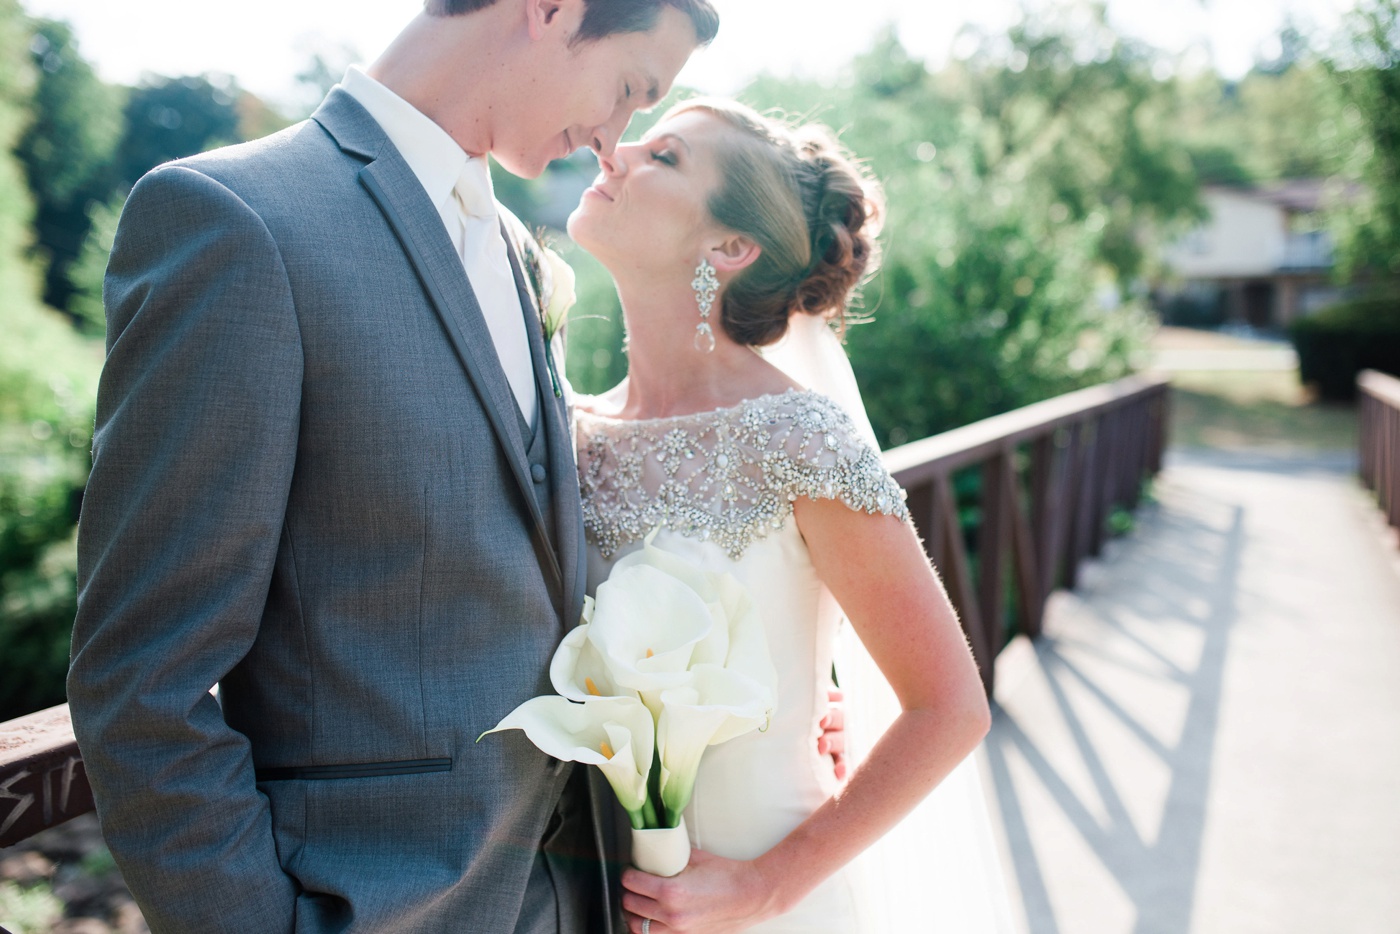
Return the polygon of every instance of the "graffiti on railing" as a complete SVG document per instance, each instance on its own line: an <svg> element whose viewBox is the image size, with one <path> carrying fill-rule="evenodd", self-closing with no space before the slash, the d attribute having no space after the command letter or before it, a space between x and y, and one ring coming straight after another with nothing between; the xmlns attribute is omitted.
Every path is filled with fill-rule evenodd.
<svg viewBox="0 0 1400 934"><path fill-rule="evenodd" d="M91 800L84 801L82 807L70 813L70 806L73 802L74 780L83 764L80 755L74 754L65 758L62 762L39 773L23 770L0 783L0 838L5 837L14 826L38 801L41 810L30 816L41 816L43 826L50 826L91 809Z"/></svg>
<svg viewBox="0 0 1400 934"><path fill-rule="evenodd" d="M0 847L11 845L40 831L92 810L93 800L81 755L73 739L68 711L65 705L0 724Z"/></svg>

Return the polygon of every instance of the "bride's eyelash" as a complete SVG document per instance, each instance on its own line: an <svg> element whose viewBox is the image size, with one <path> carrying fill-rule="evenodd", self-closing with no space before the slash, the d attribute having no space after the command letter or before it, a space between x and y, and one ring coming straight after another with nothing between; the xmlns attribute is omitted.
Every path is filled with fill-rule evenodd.
<svg viewBox="0 0 1400 934"><path fill-rule="evenodd" d="M651 158L655 161L661 162L668 165L674 166L678 163L674 153L669 150L662 150L651 152Z"/></svg>

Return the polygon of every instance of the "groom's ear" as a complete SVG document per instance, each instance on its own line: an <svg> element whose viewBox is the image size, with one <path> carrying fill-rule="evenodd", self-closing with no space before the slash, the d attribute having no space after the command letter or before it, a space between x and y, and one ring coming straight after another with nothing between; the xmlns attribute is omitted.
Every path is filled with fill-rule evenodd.
<svg viewBox="0 0 1400 934"><path fill-rule="evenodd" d="M551 27L558 27L562 21L564 8L569 5L569 0L525 0L527 24L530 38L534 40L540 40Z"/></svg>
<svg viewBox="0 0 1400 934"><path fill-rule="evenodd" d="M737 274L758 259L761 254L761 247L752 239L744 235L733 234L714 245L707 252L707 257L718 273Z"/></svg>

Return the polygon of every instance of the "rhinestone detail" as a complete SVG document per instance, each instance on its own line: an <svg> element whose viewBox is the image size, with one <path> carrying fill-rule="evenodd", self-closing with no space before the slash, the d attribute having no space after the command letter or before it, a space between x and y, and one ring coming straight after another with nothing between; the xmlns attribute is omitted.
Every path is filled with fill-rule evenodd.
<svg viewBox="0 0 1400 934"><path fill-rule="evenodd" d="M797 498L838 499L856 511L908 518L905 494L885 468L878 453L863 440L844 411L830 399L808 390L788 390L712 411L668 418L627 421L586 412L587 398L577 410L579 469L586 534L606 558L659 525L695 539L714 541L736 560L755 541L783 528Z"/></svg>

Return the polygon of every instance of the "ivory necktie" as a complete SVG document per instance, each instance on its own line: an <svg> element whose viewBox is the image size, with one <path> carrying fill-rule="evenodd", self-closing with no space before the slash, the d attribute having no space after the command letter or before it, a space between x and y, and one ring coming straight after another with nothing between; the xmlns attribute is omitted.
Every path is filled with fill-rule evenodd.
<svg viewBox="0 0 1400 934"><path fill-rule="evenodd" d="M465 164L454 188L454 195L461 212L462 229L459 248L464 268L491 334L497 355L521 411L527 421L533 426L537 412L537 394L522 309L501 231L485 158L470 157Z"/></svg>

